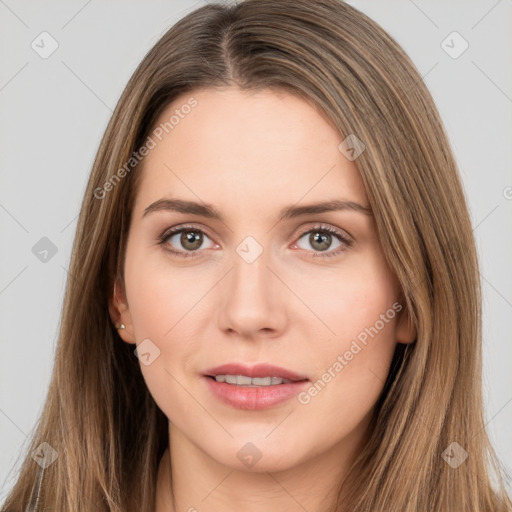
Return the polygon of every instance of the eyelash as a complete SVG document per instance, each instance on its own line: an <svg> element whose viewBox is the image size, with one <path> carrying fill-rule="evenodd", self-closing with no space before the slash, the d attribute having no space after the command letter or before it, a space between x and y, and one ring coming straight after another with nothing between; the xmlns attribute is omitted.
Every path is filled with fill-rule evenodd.
<svg viewBox="0 0 512 512"><path fill-rule="evenodd" d="M341 232L327 225L319 224L318 225L308 229L300 233L297 239L298 241L305 235L312 232L327 233L333 235L343 244L334 251L329 252L325 251L313 251L315 254L310 257L331 257L336 256L348 248L351 247L353 242ZM193 231L201 233L204 235L209 236L204 231L191 225L186 225L174 229L165 231L159 238L158 243L163 246L173 235L187 231ZM200 251L176 251L167 247L164 248L175 256L186 258L187 257L193 257Z"/></svg>

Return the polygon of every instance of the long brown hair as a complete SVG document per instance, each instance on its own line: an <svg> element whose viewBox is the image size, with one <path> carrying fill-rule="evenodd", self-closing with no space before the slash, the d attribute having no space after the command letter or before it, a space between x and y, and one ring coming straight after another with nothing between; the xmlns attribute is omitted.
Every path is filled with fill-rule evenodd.
<svg viewBox="0 0 512 512"><path fill-rule="evenodd" d="M107 304L116 278L122 279L127 232L137 186L138 149L143 146L162 110L178 96L202 88L233 85L246 90L281 89L305 98L324 111L343 135L355 134L367 147L356 160L374 215L386 258L401 284L406 307L418 333L415 343L397 349L386 386L377 404L369 440L342 484L343 504L333 504L333 510L372 512L511 511L512 505L501 484L500 465L489 442L483 418L481 370L481 294L475 242L461 182L444 128L432 99L418 71L399 45L378 25L356 9L337 0L248 0L233 6L210 4L193 11L173 26L147 54L127 84L108 125L95 160L81 208L67 282L54 369L44 407L17 481L3 506L7 511L46 510L138 512L154 511L157 467L168 441L168 421L149 394L131 345L121 342L110 317ZM457 468L448 462L454 454L469 454ZM44 450L43 465L30 456L35 449ZM500 487L490 485L494 474Z"/></svg>

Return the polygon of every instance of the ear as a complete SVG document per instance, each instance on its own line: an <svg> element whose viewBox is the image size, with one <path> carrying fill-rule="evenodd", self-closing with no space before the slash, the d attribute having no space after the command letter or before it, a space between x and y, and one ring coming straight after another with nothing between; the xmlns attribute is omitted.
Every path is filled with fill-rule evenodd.
<svg viewBox="0 0 512 512"><path fill-rule="evenodd" d="M408 344L414 342L417 337L417 330L411 319L407 306L404 305L406 301L402 301L403 306L402 310L398 314L396 326L396 338L398 343Z"/></svg>
<svg viewBox="0 0 512 512"><path fill-rule="evenodd" d="M128 305L124 283L120 278L116 278L112 288L108 303L110 317L116 328L122 323L125 327L122 329L117 329L119 336L127 343L135 344L135 338L131 316Z"/></svg>

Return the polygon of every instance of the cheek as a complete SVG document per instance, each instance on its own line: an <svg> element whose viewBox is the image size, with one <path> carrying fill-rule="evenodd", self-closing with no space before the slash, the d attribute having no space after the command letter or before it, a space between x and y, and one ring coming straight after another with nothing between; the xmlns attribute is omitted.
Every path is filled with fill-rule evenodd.
<svg viewBox="0 0 512 512"><path fill-rule="evenodd" d="M195 315L200 308L195 307L208 290L208 276L178 268L173 268L172 264L166 259L163 249L157 248L144 252L144 248L134 247L131 253L128 252L125 267L130 313L137 341L147 338L154 339L167 344L169 339L187 323L188 315Z"/></svg>
<svg viewBox="0 0 512 512"><path fill-rule="evenodd" d="M352 318L351 326L345 328L347 333L350 329L355 335L345 335L329 339L329 344L322 349L322 353L316 355L316 377L309 387L298 398L301 405L304 422L313 425L319 438L342 438L364 426L384 387L396 343L394 339L394 320L390 320L382 329L374 328L372 324L367 330L359 328L360 320L356 321ZM323 424L318 424L316 418L324 418ZM367 320L375 323L372 314Z"/></svg>
<svg viewBox="0 0 512 512"><path fill-rule="evenodd" d="M128 252L125 264L125 274L130 312L136 340L138 344L148 338L158 349L159 355L149 366L141 364L141 369L149 389L159 405L165 410L165 397L175 394L179 395L181 389L178 383L183 381L183 374L191 369L193 357L198 353L201 338L198 334L199 326L205 323L198 320L207 316L205 296L212 285L207 276L177 268L173 269L167 260L160 255L153 259L137 247L133 247L132 252Z"/></svg>
<svg viewBox="0 0 512 512"><path fill-rule="evenodd" d="M313 407L326 408L337 417L350 411L356 420L370 410L384 386L396 344L396 321L402 306L396 300L396 281L381 257L372 256L369 260L359 259L352 265L344 268L335 276L331 273L306 290L312 300L309 304L315 304L320 318L330 331L324 338L323 343L315 345L314 368L316 379L314 384L303 397L303 403L317 402Z"/></svg>
<svg viewBox="0 0 512 512"><path fill-rule="evenodd" d="M131 253L131 257L127 257L125 268L130 312L137 344L148 338L157 347L158 355L150 364L146 365L141 361L140 366L147 388L158 406L169 418L186 417L200 421L200 412L186 407L191 398L184 389L185 380L184 376L190 368L192 359L198 348L195 344L198 338L191 330L191 320L196 317L201 308L201 303L194 307L204 293L194 279L186 278L177 271L171 272L159 262L151 262L149 258L138 257L137 253Z"/></svg>
<svg viewBox="0 0 512 512"><path fill-rule="evenodd" d="M329 339L329 342L318 359L318 373L315 381L302 398L301 403L309 403L321 414L330 414L334 424L343 425L348 429L353 428L371 411L383 389L389 370L396 344L395 330L397 313L392 304L375 300L371 305L367 304L365 314L347 315L343 326L339 324L339 330L343 329L343 334Z"/></svg>
<svg viewBox="0 0 512 512"><path fill-rule="evenodd" d="M393 305L397 296L396 281L380 254L367 251L363 254L351 257L336 269L312 269L310 276L303 272L299 280L295 275L295 290L314 314L324 324L317 323L325 338L329 339L326 345L341 350L346 342L360 335L364 338L364 333L378 322L379 331L383 329L381 315L386 315L387 326L395 315L395 310L386 313ZM292 280L293 276L289 274L288 279Z"/></svg>
<svg viewBox="0 0 512 512"><path fill-rule="evenodd" d="M162 339L166 333L172 328L175 321L174 317L178 306L177 301L174 295L169 293L164 293L162 286L150 279L143 279L142 271L140 275L141 281L132 290L132 295L129 299L131 320L132 320L135 335L137 342L147 338L154 340Z"/></svg>

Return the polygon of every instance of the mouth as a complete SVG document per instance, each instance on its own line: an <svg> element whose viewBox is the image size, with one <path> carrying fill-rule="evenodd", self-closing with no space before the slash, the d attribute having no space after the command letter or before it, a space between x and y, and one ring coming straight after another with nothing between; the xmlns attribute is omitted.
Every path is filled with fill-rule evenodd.
<svg viewBox="0 0 512 512"><path fill-rule="evenodd" d="M275 376L258 377L252 378L245 375L233 375L226 374L213 376L208 375L206 376L220 383L225 383L233 385L249 387L265 387L290 383L293 381Z"/></svg>
<svg viewBox="0 0 512 512"><path fill-rule="evenodd" d="M223 402L239 409L257 410L266 409L277 405L289 399L301 391L309 380L307 377L277 366L265 364L261 364L250 367L235 363L220 366L207 370L204 375L205 379L212 394Z"/></svg>

